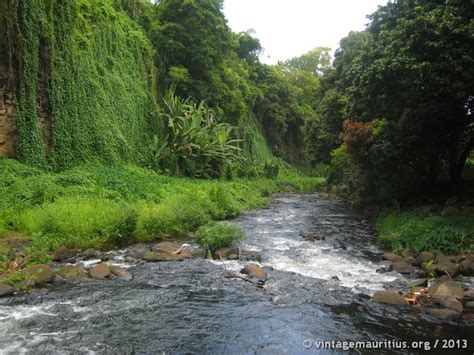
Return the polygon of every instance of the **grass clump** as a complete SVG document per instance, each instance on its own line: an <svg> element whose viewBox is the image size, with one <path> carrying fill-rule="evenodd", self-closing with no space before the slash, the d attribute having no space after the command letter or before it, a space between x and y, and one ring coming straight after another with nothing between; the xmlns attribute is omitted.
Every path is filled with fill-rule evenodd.
<svg viewBox="0 0 474 355"><path fill-rule="evenodd" d="M207 225L200 227L196 232L196 241L207 251L209 255L214 256L215 252L220 249L231 246L234 243L244 239L245 233L239 225L231 222L222 221L220 222L213 222Z"/></svg>
<svg viewBox="0 0 474 355"><path fill-rule="evenodd" d="M474 250L474 216L470 213L460 211L457 215L443 216L439 210L433 210L427 207L422 208L416 208L404 211L387 211L378 216L376 220L376 227L380 235L379 240L380 244L399 253L406 251L412 251L416 253L423 251L430 251L434 253L456 253Z"/></svg>

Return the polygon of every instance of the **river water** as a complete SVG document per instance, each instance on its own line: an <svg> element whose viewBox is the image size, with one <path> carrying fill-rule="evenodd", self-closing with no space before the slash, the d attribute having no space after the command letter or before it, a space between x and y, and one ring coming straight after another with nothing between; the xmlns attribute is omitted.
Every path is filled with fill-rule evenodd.
<svg viewBox="0 0 474 355"><path fill-rule="evenodd" d="M474 333L472 323L441 323L409 307L403 309L372 304L369 297L375 290L406 287L407 281L400 274L379 274L378 269L385 265L381 257L382 251L374 245L375 237L369 226L351 209L320 194L298 195L279 195L268 209L246 213L237 219L248 235L242 249L260 251L263 265L268 272L268 279L263 289L237 278L225 278L222 262L195 259L182 262L148 263L129 267L134 276L133 281L111 280L94 282L83 285L74 284L58 285L45 292L38 291L31 294L0 299L0 354L32 353L37 354L160 354L164 353L299 354L338 352L338 349L317 349L317 341L391 342L392 347L416 343L424 349L433 348L436 339L472 340ZM298 233L305 229L313 229L326 240L306 242ZM349 350L353 353L418 353L420 350L366 350ZM225 261L225 269L238 271L246 263ZM448 352L473 354L472 343L467 349ZM447 350L438 348L433 353L446 354Z"/></svg>

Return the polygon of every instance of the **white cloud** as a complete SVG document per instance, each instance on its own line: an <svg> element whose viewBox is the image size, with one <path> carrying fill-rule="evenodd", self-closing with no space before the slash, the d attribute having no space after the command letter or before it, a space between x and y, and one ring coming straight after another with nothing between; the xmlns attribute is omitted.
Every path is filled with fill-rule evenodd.
<svg viewBox="0 0 474 355"><path fill-rule="evenodd" d="M230 27L234 32L245 31L249 29L254 29L264 48L265 52L261 59L267 63L275 63L279 60L283 60L298 56L318 46L329 46L333 51L337 48L339 41L351 31L363 30L368 22L366 15L373 13L379 5L387 4L387 0L225 0L224 7L224 12Z"/></svg>

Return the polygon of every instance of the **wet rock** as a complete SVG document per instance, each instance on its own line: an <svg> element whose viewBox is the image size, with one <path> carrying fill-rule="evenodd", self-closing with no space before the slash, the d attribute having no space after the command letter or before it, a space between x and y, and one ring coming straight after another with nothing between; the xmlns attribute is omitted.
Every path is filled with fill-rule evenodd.
<svg viewBox="0 0 474 355"><path fill-rule="evenodd" d="M242 251L240 256L240 260L245 261L252 261L261 263L261 255L259 251Z"/></svg>
<svg viewBox="0 0 474 355"><path fill-rule="evenodd" d="M467 302L466 305L467 308L474 309L474 301L469 301L471 302Z"/></svg>
<svg viewBox="0 0 474 355"><path fill-rule="evenodd" d="M428 279L424 278L420 278L422 279L413 280L415 281L410 282L409 286L410 288L417 287L426 287L428 284Z"/></svg>
<svg viewBox="0 0 474 355"><path fill-rule="evenodd" d="M75 257L77 253L77 250L67 248L67 247L62 246L55 250L53 257L53 260L57 262L63 262L67 260L71 259Z"/></svg>
<svg viewBox="0 0 474 355"><path fill-rule="evenodd" d="M423 264L423 263L427 263L432 260L434 260L435 257L433 253L425 251L423 251L416 257L414 261L414 265L419 266Z"/></svg>
<svg viewBox="0 0 474 355"><path fill-rule="evenodd" d="M448 260L443 260L436 264L433 264L431 268L440 276L448 274L449 276L453 277L459 273L458 268L456 264Z"/></svg>
<svg viewBox="0 0 474 355"><path fill-rule="evenodd" d="M116 266L112 266L111 268L111 272L120 279L122 279L128 281L132 280L133 276L128 270Z"/></svg>
<svg viewBox="0 0 474 355"><path fill-rule="evenodd" d="M305 239L310 241L321 240L325 240L325 236L323 235L321 235L314 230L303 230L301 231L300 231L299 235Z"/></svg>
<svg viewBox="0 0 474 355"><path fill-rule="evenodd" d="M131 247L128 250L125 257L129 257L133 259L144 259L145 256L151 253L149 247L142 245L135 245Z"/></svg>
<svg viewBox="0 0 474 355"><path fill-rule="evenodd" d="M464 293L462 287L456 282L452 280L447 276L443 276L436 281L429 289L428 292L431 297L437 300L442 299L450 298L463 299Z"/></svg>
<svg viewBox="0 0 474 355"><path fill-rule="evenodd" d="M438 303L445 307L449 309L455 310L457 312L461 313L463 310L462 303L455 298L453 297L447 297L445 298L437 298L437 303Z"/></svg>
<svg viewBox="0 0 474 355"><path fill-rule="evenodd" d="M408 304L407 300L401 296L401 295L394 291L379 291L375 292L372 298L372 302L377 303L396 305L404 305Z"/></svg>
<svg viewBox="0 0 474 355"><path fill-rule="evenodd" d="M463 275L468 276L474 276L474 254L468 254L465 259L465 260L461 262L459 266L459 270Z"/></svg>
<svg viewBox="0 0 474 355"><path fill-rule="evenodd" d="M431 315L436 317L437 318L447 320L459 317L460 313L451 309L440 309L428 308L430 309L426 309L426 312Z"/></svg>
<svg viewBox="0 0 474 355"><path fill-rule="evenodd" d="M13 294L16 290L15 288L10 285L6 284L0 284L0 297L8 296Z"/></svg>
<svg viewBox="0 0 474 355"><path fill-rule="evenodd" d="M155 251L160 252L174 253L178 251L179 247L174 244L174 243L167 241L163 242L161 242L156 244L152 249Z"/></svg>
<svg viewBox="0 0 474 355"><path fill-rule="evenodd" d="M226 259L234 260L238 259L239 251L239 249L235 247L228 247L226 248L222 248L216 251L215 254L215 259ZM229 257L233 255L235 257L231 258Z"/></svg>
<svg viewBox="0 0 474 355"><path fill-rule="evenodd" d="M84 251L80 254L85 260L91 259L98 258L102 257L101 256L101 252L97 250L93 249L88 249Z"/></svg>
<svg viewBox="0 0 474 355"><path fill-rule="evenodd" d="M384 259L393 262L400 262L404 261L404 258L402 256L392 253L384 253L383 256Z"/></svg>
<svg viewBox="0 0 474 355"><path fill-rule="evenodd" d="M84 281L90 278L86 270L83 269L78 266L72 265L67 265L58 270L58 274L65 279L69 279L77 281Z"/></svg>
<svg viewBox="0 0 474 355"><path fill-rule="evenodd" d="M240 269L240 273L250 275L248 276L254 277L258 279L263 281L267 280L267 273L259 266L255 264L247 264L241 271Z"/></svg>
<svg viewBox="0 0 474 355"><path fill-rule="evenodd" d="M36 286L48 283L53 283L55 278L54 272L50 266L45 264L36 264L38 265L33 265L27 268L22 272L26 280L32 281L34 286Z"/></svg>
<svg viewBox="0 0 474 355"><path fill-rule="evenodd" d="M400 261L398 262L393 262L390 267L392 271L393 270L399 272L397 273L405 274L409 274L414 272L414 270L413 266L404 261Z"/></svg>
<svg viewBox="0 0 474 355"><path fill-rule="evenodd" d="M188 252L192 258L200 258L202 259L207 257L207 253L206 250L199 246L192 246L192 247Z"/></svg>
<svg viewBox="0 0 474 355"><path fill-rule="evenodd" d="M189 254L183 253L177 254L173 254L166 252L157 252L153 253L151 252L144 256L143 259L144 260L148 262L156 262L177 261L182 261L186 259L188 255Z"/></svg>
<svg viewBox="0 0 474 355"><path fill-rule="evenodd" d="M94 266L89 270L89 273L92 278L99 279L104 279L110 276L111 272L109 266L101 263Z"/></svg>
<svg viewBox="0 0 474 355"><path fill-rule="evenodd" d="M474 289L471 289L464 292L464 298L467 299L474 299Z"/></svg>

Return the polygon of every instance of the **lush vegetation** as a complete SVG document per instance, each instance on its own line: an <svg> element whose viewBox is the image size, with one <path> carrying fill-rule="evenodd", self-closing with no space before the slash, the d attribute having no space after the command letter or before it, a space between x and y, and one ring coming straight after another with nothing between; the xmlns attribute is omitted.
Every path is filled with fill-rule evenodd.
<svg viewBox="0 0 474 355"><path fill-rule="evenodd" d="M21 235L32 242L29 253L32 257L31 261L48 260L51 253L60 246L72 248L103 248L126 244L136 241L153 241L169 235L178 237L216 220L222 220L237 216L241 211L264 206L272 193L289 188L300 191L309 191L324 184L324 179L305 177L283 168L277 178L265 179L263 169L257 179L211 180L198 180L159 175L151 170L132 166L113 167L97 166L80 166L58 173L54 173L27 166L14 160L0 159L0 227L3 236ZM212 251L214 242L209 241L206 245ZM225 243L225 239L216 243Z"/></svg>
<svg viewBox="0 0 474 355"><path fill-rule="evenodd" d="M442 176L448 176L453 185L460 183L465 164L474 144L474 116L472 112L474 85L474 37L473 26L474 5L467 1L418 1L398 0L387 4L370 16L371 21L366 31L350 34L342 40L331 69L325 73L315 120L307 122L306 142L313 161L331 163L331 179L356 202L383 201L395 198L401 201L412 198L414 194L428 191Z"/></svg>
<svg viewBox="0 0 474 355"><path fill-rule="evenodd" d="M229 222L214 222L201 227L196 232L196 241L207 250L208 254L214 256L215 252L222 248L229 247L235 242L243 240L245 236L244 232L238 224Z"/></svg>

